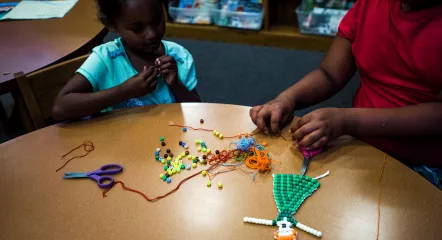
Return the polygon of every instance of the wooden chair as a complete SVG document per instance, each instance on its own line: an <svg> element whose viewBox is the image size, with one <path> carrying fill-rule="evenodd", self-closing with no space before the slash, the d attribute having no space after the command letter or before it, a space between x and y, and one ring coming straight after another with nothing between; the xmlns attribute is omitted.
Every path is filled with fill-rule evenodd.
<svg viewBox="0 0 442 240"><path fill-rule="evenodd" d="M52 109L56 98L59 92L66 83L74 76L76 71L85 61L89 55L86 55L76 58L48 67L24 76L23 72L15 73L14 76L17 82L26 109L18 110L22 112L26 110L28 114L22 114L22 119L25 115L29 115L29 119L23 119L24 122L28 122L28 130L34 130L42 128L46 126L46 120L52 116Z"/></svg>

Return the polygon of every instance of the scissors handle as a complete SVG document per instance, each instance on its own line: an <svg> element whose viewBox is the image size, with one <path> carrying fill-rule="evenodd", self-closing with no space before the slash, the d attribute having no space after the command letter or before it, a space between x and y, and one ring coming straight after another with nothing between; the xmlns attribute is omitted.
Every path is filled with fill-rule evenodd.
<svg viewBox="0 0 442 240"><path fill-rule="evenodd" d="M121 172L122 172L123 168L121 165L117 164L109 164L101 167L101 168L87 174L90 175L98 175L100 176L105 175L112 175L117 174Z"/></svg>
<svg viewBox="0 0 442 240"><path fill-rule="evenodd" d="M88 177L96 181L98 185L101 189L107 189L111 188L114 183L114 178L109 176L101 176L94 174L92 174Z"/></svg>

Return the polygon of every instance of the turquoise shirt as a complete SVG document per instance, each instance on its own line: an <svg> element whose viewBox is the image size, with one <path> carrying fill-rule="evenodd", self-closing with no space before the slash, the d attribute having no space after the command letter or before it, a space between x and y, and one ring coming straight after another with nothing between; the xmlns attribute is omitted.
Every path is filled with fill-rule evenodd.
<svg viewBox="0 0 442 240"><path fill-rule="evenodd" d="M94 48L91 54L77 72L85 77L91 84L94 91L100 91L114 87L121 84L138 73L134 68L127 57L126 52L120 38L113 41L103 44ZM178 78L189 90L193 90L197 84L196 72L192 55L183 47L175 43L167 41L162 41L165 48L165 54L173 57L177 63L178 71ZM114 109L155 104L166 104L175 102L175 97L164 80L160 77L157 87L155 91L139 98L135 99L131 99L112 107L108 108L102 111L109 111Z"/></svg>

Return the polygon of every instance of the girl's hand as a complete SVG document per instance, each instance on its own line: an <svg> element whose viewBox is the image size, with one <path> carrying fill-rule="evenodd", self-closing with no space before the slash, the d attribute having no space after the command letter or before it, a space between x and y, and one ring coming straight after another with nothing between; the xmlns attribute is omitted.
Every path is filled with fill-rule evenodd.
<svg viewBox="0 0 442 240"><path fill-rule="evenodd" d="M144 66L143 70L139 74L132 77L126 81L122 84L123 90L127 95L128 98L134 98L146 95L154 91L158 83L157 77L158 71L152 66L148 67Z"/></svg>
<svg viewBox="0 0 442 240"><path fill-rule="evenodd" d="M335 140L343 134L345 127L345 110L336 108L322 108L314 111L306 115L297 121L294 126L290 129L293 134L292 136L292 140L297 141L298 147L306 147L307 150L317 149L322 147L331 141Z"/></svg>
<svg viewBox="0 0 442 240"><path fill-rule="evenodd" d="M276 134L280 134L281 128L283 128L288 122L292 120L295 109L295 103L288 98L281 96L263 105L253 107L250 111L251 118L254 123L259 129L267 132L271 132Z"/></svg>
<svg viewBox="0 0 442 240"><path fill-rule="evenodd" d="M166 55L160 57L156 59L155 64L155 66L158 71L164 78L166 82L169 86L174 84L177 83L178 77L178 71L177 64L174 58L170 56Z"/></svg>

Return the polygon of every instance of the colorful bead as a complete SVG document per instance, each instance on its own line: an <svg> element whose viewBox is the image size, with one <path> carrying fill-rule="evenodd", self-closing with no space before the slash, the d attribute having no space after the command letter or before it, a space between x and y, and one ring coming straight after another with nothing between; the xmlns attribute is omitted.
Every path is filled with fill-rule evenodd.
<svg viewBox="0 0 442 240"><path fill-rule="evenodd" d="M262 144L265 148L268 144L268 143L264 141L263 143L262 141Z"/></svg>
<svg viewBox="0 0 442 240"><path fill-rule="evenodd" d="M191 169L191 165L189 164L187 164L186 167L187 170L190 170Z"/></svg>
<svg viewBox="0 0 442 240"><path fill-rule="evenodd" d="M182 155L180 156L185 157L186 155L186 153L184 152L180 154Z"/></svg>
<svg viewBox="0 0 442 240"><path fill-rule="evenodd" d="M197 167L197 164L196 163L192 163L192 167L195 168Z"/></svg>
<svg viewBox="0 0 442 240"><path fill-rule="evenodd" d="M172 159L174 156L171 152L169 155Z"/></svg>
<svg viewBox="0 0 442 240"><path fill-rule="evenodd" d="M206 153L207 151L207 149L206 148L202 148L202 152Z"/></svg>
<svg viewBox="0 0 442 240"><path fill-rule="evenodd" d="M158 151L154 153L156 154L154 155L159 156L159 152Z"/></svg>
<svg viewBox="0 0 442 240"><path fill-rule="evenodd" d="M204 123L204 119L200 119L200 122L201 124Z"/></svg>
<svg viewBox="0 0 442 240"><path fill-rule="evenodd" d="M160 138L161 143L162 142L166 139L162 136Z"/></svg>
<svg viewBox="0 0 442 240"><path fill-rule="evenodd" d="M211 149L207 149L206 152L207 155L211 153Z"/></svg>
<svg viewBox="0 0 442 240"><path fill-rule="evenodd" d="M185 155L189 155L190 154L188 150L187 152L186 150Z"/></svg>
<svg viewBox="0 0 442 240"><path fill-rule="evenodd" d="M213 134L216 136L218 136L219 132L215 130L214 129Z"/></svg>
<svg viewBox="0 0 442 240"><path fill-rule="evenodd" d="M211 181L207 181L207 184L206 182L207 187L211 187L211 183L212 185Z"/></svg>
<svg viewBox="0 0 442 240"><path fill-rule="evenodd" d="M218 188L221 188L219 189L223 188L223 186L221 182L218 183Z"/></svg>
<svg viewBox="0 0 442 240"><path fill-rule="evenodd" d="M164 176L164 174L160 174L159 177L162 179Z"/></svg>
<svg viewBox="0 0 442 240"><path fill-rule="evenodd" d="M192 155L188 155L187 157L190 161L192 159Z"/></svg>
<svg viewBox="0 0 442 240"><path fill-rule="evenodd" d="M199 160L200 163L203 164L205 160L204 159L200 157Z"/></svg>
<svg viewBox="0 0 442 240"><path fill-rule="evenodd" d="M197 144L200 144L200 140L196 139L198 140L195 140L196 145Z"/></svg>
<svg viewBox="0 0 442 240"><path fill-rule="evenodd" d="M180 169L185 169L185 165L183 164L182 163L180 167L182 168Z"/></svg>
<svg viewBox="0 0 442 240"><path fill-rule="evenodd" d="M161 150L161 148L156 148L156 152L160 152Z"/></svg>
<svg viewBox="0 0 442 240"><path fill-rule="evenodd" d="M167 165L163 167L164 170L168 170L168 166Z"/></svg>
<svg viewBox="0 0 442 240"><path fill-rule="evenodd" d="M197 160L195 159L191 162L196 163L197 163Z"/></svg>
<svg viewBox="0 0 442 240"><path fill-rule="evenodd" d="M204 160L208 158L206 157L208 156L204 155L202 157Z"/></svg>
<svg viewBox="0 0 442 240"><path fill-rule="evenodd" d="M177 168L176 171L178 173L180 173L181 169L182 168Z"/></svg>
<svg viewBox="0 0 442 240"><path fill-rule="evenodd" d="M158 162L159 160L159 156L155 156L155 158Z"/></svg>
<svg viewBox="0 0 442 240"><path fill-rule="evenodd" d="M195 160L197 157L196 156L192 156L192 160Z"/></svg>
<svg viewBox="0 0 442 240"><path fill-rule="evenodd" d="M214 152L218 155L220 152L221 151L217 150Z"/></svg>
<svg viewBox="0 0 442 240"><path fill-rule="evenodd" d="M187 130L187 128L183 128L183 132L186 132Z"/></svg>
<svg viewBox="0 0 442 240"><path fill-rule="evenodd" d="M167 177L164 175L162 178L163 181L166 181Z"/></svg>
<svg viewBox="0 0 442 240"><path fill-rule="evenodd" d="M167 183L171 183L171 178L167 178L166 181Z"/></svg>
<svg viewBox="0 0 442 240"><path fill-rule="evenodd" d="M162 159L161 162L163 164L165 164L166 160L164 159Z"/></svg>
<svg viewBox="0 0 442 240"><path fill-rule="evenodd" d="M161 142L161 146L165 147L164 146L167 144L165 142Z"/></svg>
<svg viewBox="0 0 442 240"><path fill-rule="evenodd" d="M206 176L207 175L207 171L204 170L200 173L202 173L202 176ZM161 175L160 176L161 178Z"/></svg>
<svg viewBox="0 0 442 240"><path fill-rule="evenodd" d="M223 139L224 135L223 137L223 134L219 134L218 138L219 136L219 139Z"/></svg>
<svg viewBox="0 0 442 240"><path fill-rule="evenodd" d="M201 152L202 148L200 147L198 147L197 150L199 152Z"/></svg>
<svg viewBox="0 0 442 240"><path fill-rule="evenodd" d="M171 161L169 160L171 160L173 159L169 156L168 155L167 160Z"/></svg>
<svg viewBox="0 0 442 240"><path fill-rule="evenodd" d="M169 149L167 149L166 152L169 153L172 151Z"/></svg>

